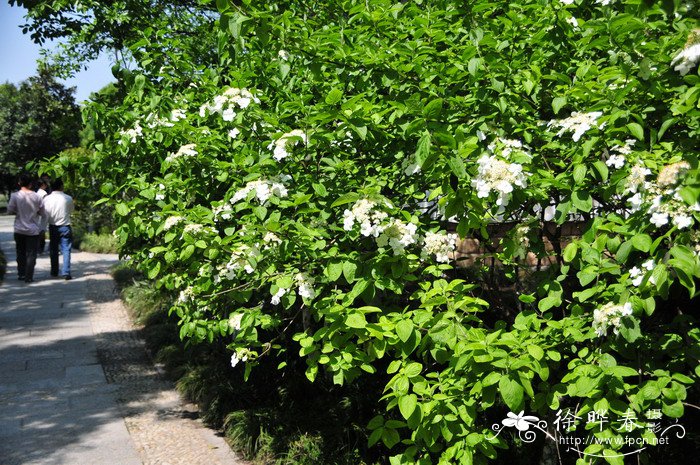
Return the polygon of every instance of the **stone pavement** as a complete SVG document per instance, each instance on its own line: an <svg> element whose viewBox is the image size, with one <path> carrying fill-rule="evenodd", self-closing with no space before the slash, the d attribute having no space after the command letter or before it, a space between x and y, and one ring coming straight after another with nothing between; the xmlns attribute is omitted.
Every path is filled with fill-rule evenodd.
<svg viewBox="0 0 700 465"><path fill-rule="evenodd" d="M40 256L33 284L17 281L12 225L13 217L0 216L0 246L9 260L4 284L0 286L0 465L116 464L205 465L245 464L233 454L222 438L201 424L194 406L185 404L170 384L162 378L147 358L143 342L116 293L108 270L117 260L116 255L96 254L75 251L73 255L73 281L49 278L48 256Z"/></svg>

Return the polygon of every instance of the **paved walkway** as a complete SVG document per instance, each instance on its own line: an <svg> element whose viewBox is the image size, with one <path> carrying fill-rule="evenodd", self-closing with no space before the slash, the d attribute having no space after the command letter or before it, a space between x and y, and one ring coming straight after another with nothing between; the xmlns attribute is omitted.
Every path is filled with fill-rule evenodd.
<svg viewBox="0 0 700 465"><path fill-rule="evenodd" d="M160 376L147 359L143 343L116 294L108 269L118 260L115 255L74 252L73 257L73 281L49 278L48 256L39 256L34 284L26 284L17 280L11 217L0 216L0 244L8 259L8 268L4 284L0 286L0 465L94 465L109 464L126 465L147 464L174 465L179 464L242 465L223 440L196 420L196 407L183 403L170 384Z"/></svg>

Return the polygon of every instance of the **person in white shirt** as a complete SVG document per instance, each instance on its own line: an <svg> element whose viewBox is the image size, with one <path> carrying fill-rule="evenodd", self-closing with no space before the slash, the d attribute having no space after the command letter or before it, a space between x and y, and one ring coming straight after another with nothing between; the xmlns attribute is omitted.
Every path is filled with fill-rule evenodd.
<svg viewBox="0 0 700 465"><path fill-rule="evenodd" d="M8 213L16 215L14 223L14 236L16 247L18 278L30 284L33 280L39 238L41 217L43 213L42 200L30 187L33 179L27 174L20 174L18 182L20 190L11 194L7 209Z"/></svg>
<svg viewBox="0 0 700 465"><path fill-rule="evenodd" d="M44 209L48 219L49 229L49 251L51 267L51 276L59 276L58 258L59 248L63 257L63 261L60 276L67 280L72 279L70 263L72 244L71 214L74 209L74 203L72 197L63 192L63 181L59 178L52 183L52 192L44 198Z"/></svg>
<svg viewBox="0 0 700 465"><path fill-rule="evenodd" d="M46 234L47 229L48 231L48 218L44 213L40 226L41 230L39 236L38 254L43 254L45 250ZM47 191L49 187L48 181L42 177L38 181L38 188L36 192L42 200L48 195Z"/></svg>

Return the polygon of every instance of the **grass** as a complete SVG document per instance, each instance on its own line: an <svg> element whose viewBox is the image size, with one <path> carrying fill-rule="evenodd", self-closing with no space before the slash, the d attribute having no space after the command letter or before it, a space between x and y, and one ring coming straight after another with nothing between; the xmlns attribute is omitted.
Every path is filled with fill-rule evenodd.
<svg viewBox="0 0 700 465"><path fill-rule="evenodd" d="M77 245L82 251L94 253L118 253L117 240L112 234L85 233L79 240Z"/></svg>
<svg viewBox="0 0 700 465"><path fill-rule="evenodd" d="M310 385L304 374L305 362L290 356L283 371L276 369L280 361L265 357L252 372L248 382L243 382L243 366L230 367L230 353L223 342L195 345L188 345L180 341L177 318L168 314L172 297L156 288L138 273L122 265L113 269L112 273L135 320L141 324L147 347L154 361L160 364L185 397L199 405L201 419L210 426L224 430L227 439L233 448L255 465L321 465L325 464L354 465L380 462L381 454L388 452L377 448L367 451L364 427L375 414L375 406L367 392L372 389L381 389L382 381L375 385L367 383L360 387L339 387L321 379Z"/></svg>

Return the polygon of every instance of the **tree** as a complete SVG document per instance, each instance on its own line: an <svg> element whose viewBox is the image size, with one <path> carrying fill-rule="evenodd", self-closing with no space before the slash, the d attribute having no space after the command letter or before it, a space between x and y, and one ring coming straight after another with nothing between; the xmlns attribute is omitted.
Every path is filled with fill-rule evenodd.
<svg viewBox="0 0 700 465"><path fill-rule="evenodd" d="M41 68L37 76L31 77L17 86L7 83L0 85L0 163L4 175L12 176L22 169L28 162L57 154L64 149L78 145L81 126L80 110L75 101L73 88L68 88L56 81L51 71L47 68ZM5 186L6 190L12 186Z"/></svg>

